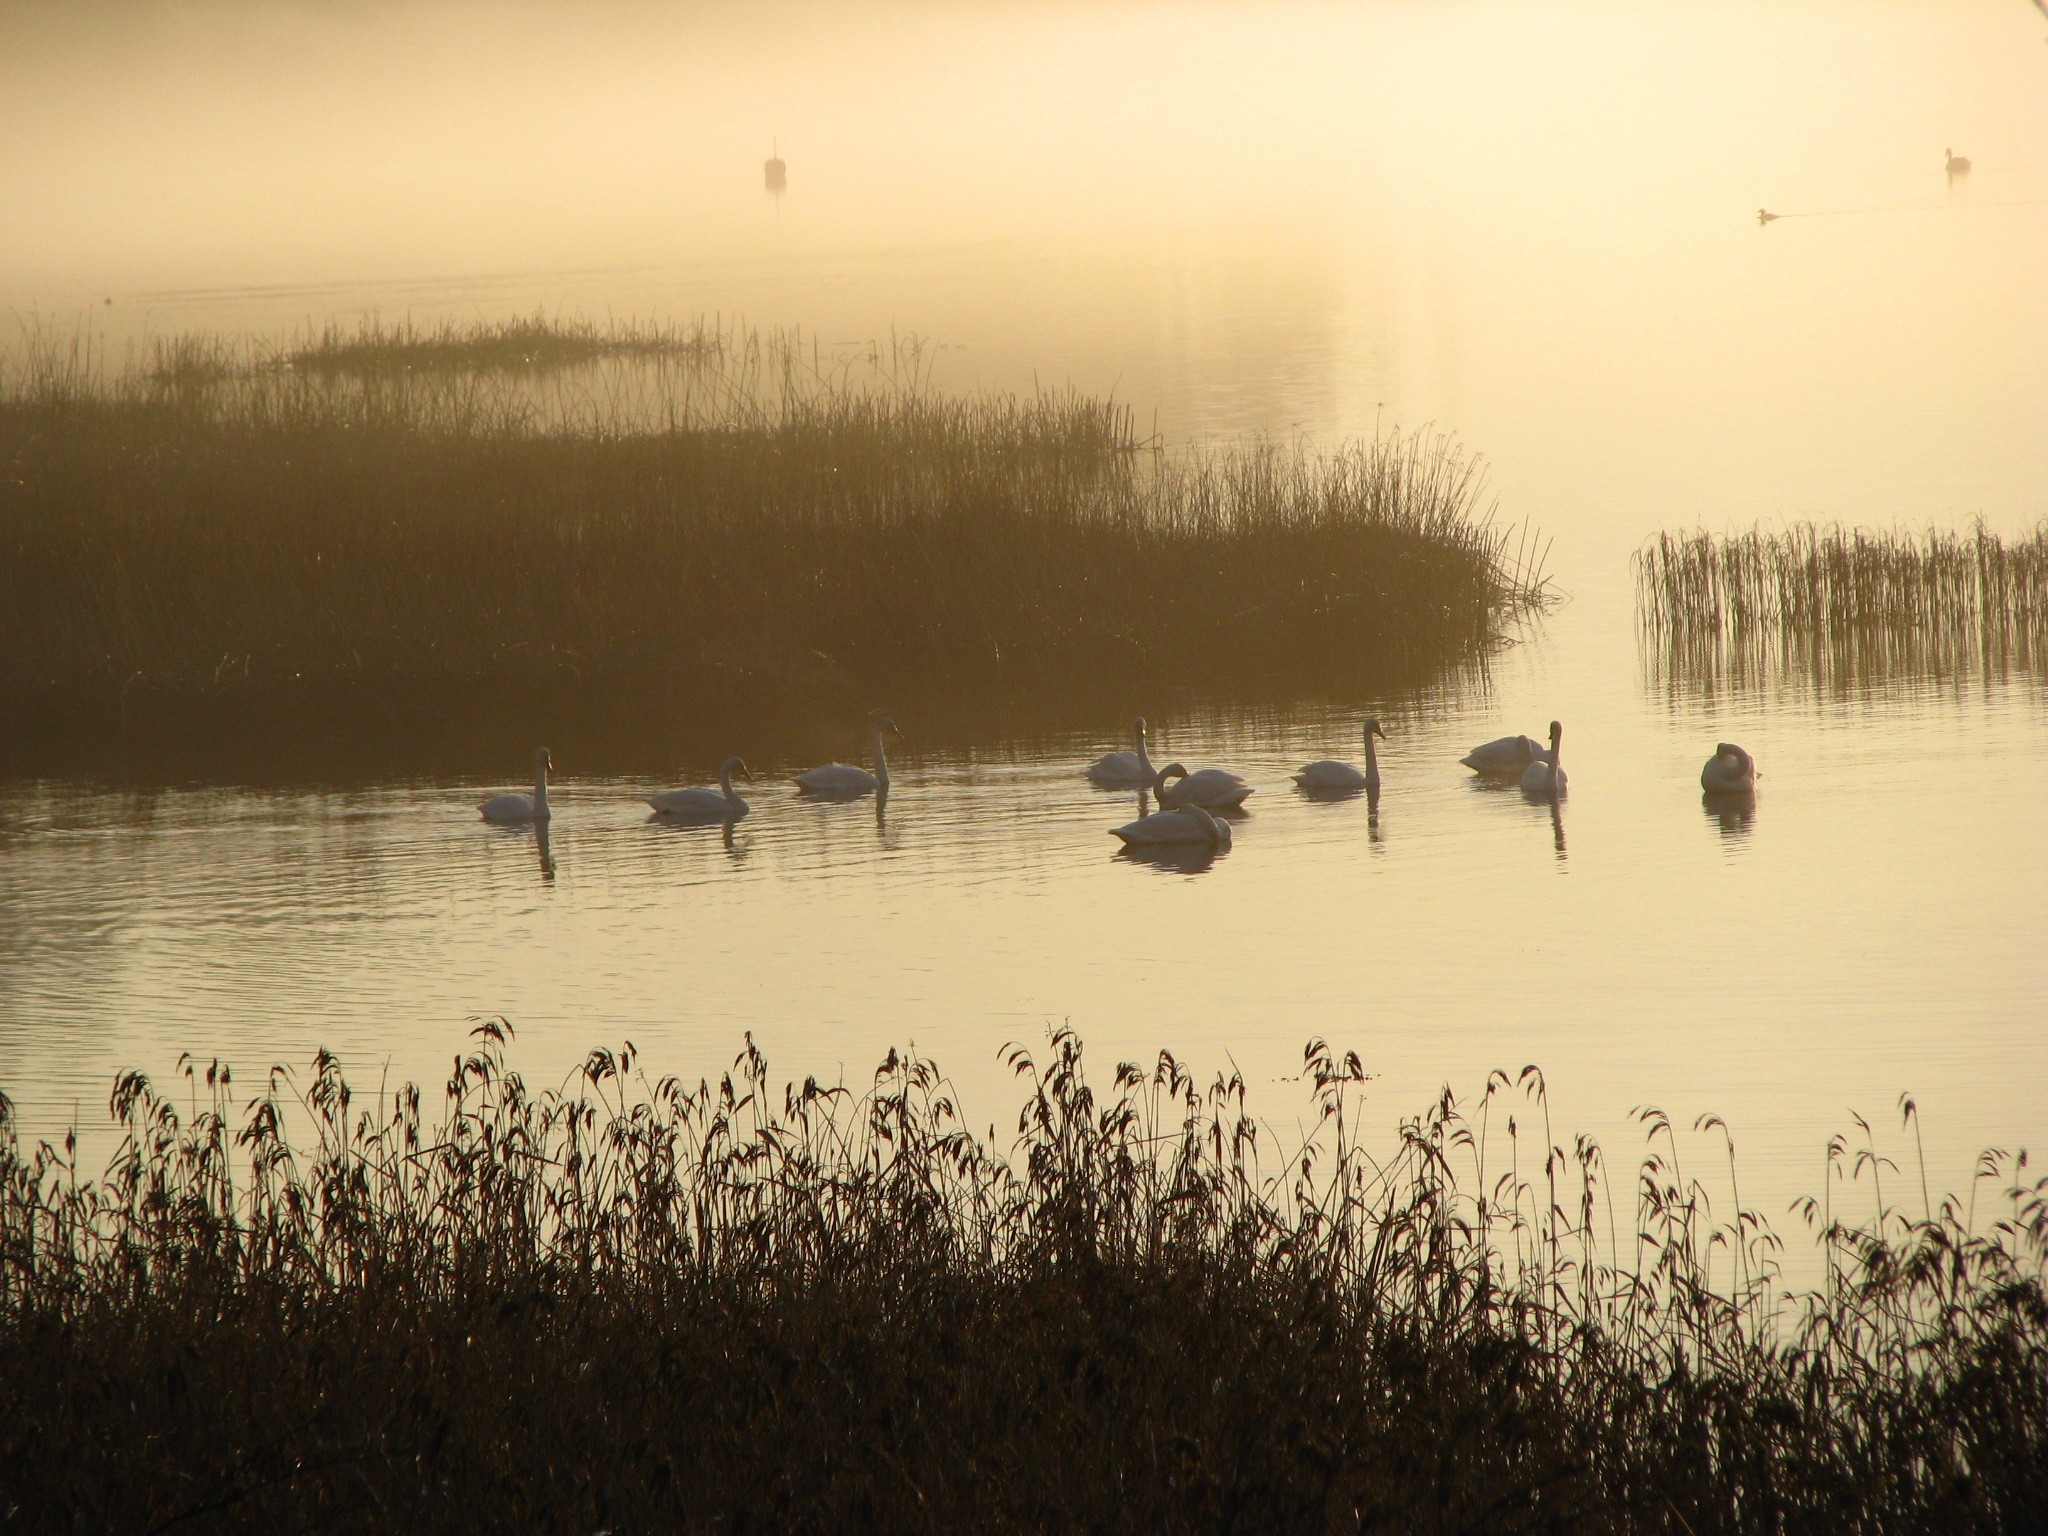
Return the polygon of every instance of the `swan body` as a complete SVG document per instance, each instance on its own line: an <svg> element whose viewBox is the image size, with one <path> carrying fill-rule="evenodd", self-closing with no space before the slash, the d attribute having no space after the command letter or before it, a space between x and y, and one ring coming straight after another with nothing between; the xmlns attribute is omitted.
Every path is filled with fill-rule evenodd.
<svg viewBox="0 0 2048 1536"><path fill-rule="evenodd" d="M734 772L752 780L743 759L733 755L720 768L718 789L695 787L666 791L647 797L647 803L657 815L702 820L737 821L748 814L751 806L732 789Z"/></svg>
<svg viewBox="0 0 2048 1536"><path fill-rule="evenodd" d="M1476 747L1460 760L1461 764L1485 777L1518 777L1543 755L1544 750L1540 743L1524 735L1500 738Z"/></svg>
<svg viewBox="0 0 2048 1536"><path fill-rule="evenodd" d="M1324 759L1304 765L1294 776L1295 784L1306 789L1379 789L1381 782L1373 742L1375 736L1386 737L1375 716L1364 723L1364 742L1367 768L1362 773L1351 764L1338 760Z"/></svg>
<svg viewBox="0 0 2048 1536"><path fill-rule="evenodd" d="M1189 774L1182 764L1175 762L1159 770L1153 781L1154 793L1165 810L1193 806L1211 810L1230 809L1239 805L1255 790L1237 774L1222 769L1208 768ZM1172 776L1179 781L1169 789L1166 781Z"/></svg>
<svg viewBox="0 0 2048 1536"><path fill-rule="evenodd" d="M1124 787L1132 787L1151 784L1156 776L1147 751L1146 723L1141 715L1132 721L1134 750L1109 752L1098 759L1086 769L1086 777L1097 784Z"/></svg>
<svg viewBox="0 0 2048 1536"><path fill-rule="evenodd" d="M1709 794L1741 793L1754 790L1757 777L1753 757L1739 745L1724 742L1717 744L1715 754L1702 768L1700 779L1702 790Z"/></svg>
<svg viewBox="0 0 2048 1536"><path fill-rule="evenodd" d="M883 740L884 733L898 733L895 724L887 717L875 716L871 724L874 772L851 765L835 763L817 767L797 776L794 781L802 793L825 795L857 795L879 790L885 793L890 781Z"/></svg>
<svg viewBox="0 0 2048 1536"><path fill-rule="evenodd" d="M531 796L517 793L502 794L480 802L478 808L484 821L501 825L517 825L547 822L551 816L547 795L547 777L551 762L549 750L543 746L536 751L534 789Z"/></svg>
<svg viewBox="0 0 2048 1536"><path fill-rule="evenodd" d="M1952 176L1969 174L1971 163L1969 158L1955 155L1952 149L1945 148L1945 169L1947 174Z"/></svg>
<svg viewBox="0 0 2048 1536"><path fill-rule="evenodd" d="M1521 775L1520 786L1525 793L1559 798L1567 792L1568 780L1559 760L1561 744L1562 728L1560 723L1553 721L1550 727L1551 746L1530 762Z"/></svg>
<svg viewBox="0 0 2048 1536"><path fill-rule="evenodd" d="M1159 811L1112 830L1111 834L1128 846L1201 845L1227 848L1232 840L1229 824L1216 819L1207 809L1197 805L1187 805L1176 809Z"/></svg>

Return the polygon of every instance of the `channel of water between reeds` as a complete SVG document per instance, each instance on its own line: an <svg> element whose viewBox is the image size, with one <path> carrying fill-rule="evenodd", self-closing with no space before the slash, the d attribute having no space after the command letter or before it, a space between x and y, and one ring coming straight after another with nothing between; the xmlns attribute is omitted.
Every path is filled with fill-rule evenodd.
<svg viewBox="0 0 2048 1536"><path fill-rule="evenodd" d="M1825 1277L1809 1295L1783 1293L1769 1223L1741 1203L1731 1140L1723 1170L1687 1173L1668 1121L1646 1110L1647 1154L1622 1178L1590 1141L1553 1138L1540 1073L1497 1074L1469 1109L1445 1094L1382 1148L1359 1140L1360 1062L1311 1041L1302 1074L1317 1117L1305 1143L1278 1145L1232 1075L1204 1084L1170 1055L1091 1085L1074 1035L1010 1054L1024 1091L1013 1144L975 1134L937 1066L892 1052L863 1088L775 1082L752 1042L718 1083L650 1079L632 1050L597 1050L562 1090L532 1093L505 1059L508 1026L489 1021L454 1066L438 1122L413 1088L363 1101L327 1055L302 1079L277 1069L246 1099L217 1064L169 1096L130 1073L109 1104L126 1139L101 1179L80 1176L70 1146L24 1153L0 1118L0 1510L29 1529L292 1528L338 1520L357 1530L953 1529L1664 1531L2014 1531L2048 1505L2048 1183L2028 1182L2024 1160L1988 1153L1969 1196L1939 1201L1864 1146L1830 1148L1830 1188L1807 1208Z"/></svg>

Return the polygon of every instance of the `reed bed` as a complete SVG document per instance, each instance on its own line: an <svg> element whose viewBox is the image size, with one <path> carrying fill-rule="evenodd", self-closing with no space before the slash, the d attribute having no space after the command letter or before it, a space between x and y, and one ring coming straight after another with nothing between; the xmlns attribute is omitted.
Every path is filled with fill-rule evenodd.
<svg viewBox="0 0 2048 1536"><path fill-rule="evenodd" d="M2048 659L2048 523L2009 541L1978 524L1973 530L1874 531L1808 524L1722 536L1662 533L1634 557L1639 615L1654 672L1660 680L1709 688L1804 684L1834 694L1881 687L1894 680L1946 680L2038 671Z"/></svg>
<svg viewBox="0 0 2048 1536"><path fill-rule="evenodd" d="M1317 1127L1301 1145L1277 1146L1232 1076L1203 1085L1169 1055L1092 1086L1077 1039L1058 1032L1040 1059L1013 1049L1024 1097L1012 1146L973 1134L936 1066L892 1052L864 1089L774 1083L752 1043L718 1083L648 1079L631 1050L594 1052L569 1085L535 1094L506 1063L506 1027L490 1022L454 1066L437 1120L412 1088L365 1104L325 1054L304 1081L277 1070L244 1102L218 1066L171 1096L128 1074L109 1105L126 1138L103 1178L81 1178L70 1145L26 1153L0 1134L0 1515L24 1529L685 1530L1312 1530L1672 1532L2023 1531L2048 1503L2048 1202L2019 1159L1987 1153L1971 1195L1895 1210L1874 1148L1834 1144L1827 1191L1806 1207L1825 1277L1808 1295L1785 1294L1769 1224L1712 1180L1686 1176L1670 1122L1645 1110L1646 1154L1619 1187L1591 1142L1554 1143L1539 1072L1495 1076L1469 1109L1446 1095L1381 1148L1360 1143L1361 1064L1313 1042L1304 1061Z"/></svg>
<svg viewBox="0 0 2048 1536"><path fill-rule="evenodd" d="M1322 452L1270 441L1170 454L1144 452L1128 406L1069 393L959 397L933 391L915 344L831 358L793 338L734 332L635 372L633 385L496 383L470 370L333 372L278 368L108 373L56 347L12 370L0 400L0 694L29 699L191 697L267 687L454 694L558 679L586 691L685 681L857 695L880 679L925 674L979 687L1180 680L1227 697L1315 678L1426 678L1480 656L1544 589L1528 550L1494 521L1479 463L1440 436L1386 437Z"/></svg>

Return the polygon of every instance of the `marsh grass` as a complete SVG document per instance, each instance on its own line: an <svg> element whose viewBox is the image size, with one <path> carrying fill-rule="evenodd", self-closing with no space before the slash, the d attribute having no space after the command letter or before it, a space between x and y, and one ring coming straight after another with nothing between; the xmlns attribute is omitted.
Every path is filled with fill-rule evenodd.
<svg viewBox="0 0 2048 1536"><path fill-rule="evenodd" d="M1013 1144L970 1132L948 1082L928 1060L891 1053L864 1089L774 1083L752 1044L718 1083L647 1079L633 1051L597 1051L563 1090L533 1093L504 1060L505 1028L488 1023L453 1069L438 1119L412 1089L364 1103L324 1054L304 1081L277 1070L244 1101L226 1070L189 1071L184 1109L130 1073L109 1106L126 1139L103 1178L80 1177L68 1146L25 1153L0 1136L0 1511L26 1529L307 1528L407 1531L730 1529L1763 1532L2021 1530L2048 1503L2048 1209L2023 1160L1988 1153L1967 1198L1891 1206L1902 1180L1869 1143L1831 1145L1827 1191L1806 1207L1824 1277L1809 1295L1785 1295L1769 1224L1737 1199L1732 1139L1717 1119L1727 1177L1685 1172L1671 1123L1647 1110L1641 1166L1617 1181L1594 1144L1553 1140L1539 1072L1495 1076L1469 1109L1446 1095L1381 1148L1358 1140L1361 1064L1312 1042L1303 1075L1318 1117L1305 1143L1277 1146L1232 1076L1202 1084L1169 1055L1091 1086L1077 1039L1056 1033L1042 1059L1012 1050L1024 1095Z"/></svg>
<svg viewBox="0 0 2048 1536"><path fill-rule="evenodd" d="M1980 525L1971 530L1878 531L1800 524L1776 532L1760 529L1729 535L1663 533L1634 557L1638 616L1651 676L1660 684L1680 688L1804 688L1832 697L1879 690L1895 682L1946 682L1975 676L1988 681L2041 671L2048 662L2048 523L2009 541Z"/></svg>
<svg viewBox="0 0 2048 1536"><path fill-rule="evenodd" d="M1103 690L1173 682L1227 700L1318 684L1347 688L1423 682L1482 655L1544 591L1529 548L1494 520L1480 463L1440 436L1385 437L1327 451L1267 441L1173 453L1145 452L1127 406L1072 394L954 397L932 390L916 344L830 358L791 337L732 331L635 372L631 387L493 380L473 371L176 370L108 375L74 351L47 346L8 376L0 411L0 693L42 709L149 710L150 700L361 693L429 701L550 683L624 698L638 689L857 697L906 677L1027 694L1085 676Z"/></svg>

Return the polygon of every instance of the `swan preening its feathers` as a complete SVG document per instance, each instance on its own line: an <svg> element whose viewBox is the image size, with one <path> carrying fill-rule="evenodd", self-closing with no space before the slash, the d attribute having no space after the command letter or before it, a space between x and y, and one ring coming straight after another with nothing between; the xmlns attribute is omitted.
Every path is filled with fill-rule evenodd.
<svg viewBox="0 0 2048 1536"><path fill-rule="evenodd" d="M1147 752L1146 723L1144 717L1138 716L1132 722L1134 750L1110 752L1097 759L1086 771L1086 777L1100 785L1122 787L1150 786L1154 782L1155 773Z"/></svg>
<svg viewBox="0 0 2048 1536"><path fill-rule="evenodd" d="M726 759L719 772L720 787L715 789L696 787L666 791L647 797L647 803L656 814L675 818L711 821L737 821L748 814L750 807L733 789L733 777L736 772L750 781L752 777L741 757L733 756Z"/></svg>
<svg viewBox="0 0 2048 1536"><path fill-rule="evenodd" d="M1381 783L1373 742L1375 736L1386 739L1377 717L1366 719L1363 728L1366 768L1362 773L1351 764L1339 760L1325 759L1305 764L1294 776L1294 782L1303 789L1379 790Z"/></svg>
<svg viewBox="0 0 2048 1536"><path fill-rule="evenodd" d="M1217 818L1202 806L1192 804L1153 813L1111 831L1126 847L1188 845L1227 848L1231 840L1231 830L1228 823Z"/></svg>
<svg viewBox="0 0 2048 1536"><path fill-rule="evenodd" d="M1520 787L1527 794L1558 797L1567 793L1568 779L1560 764L1562 725L1553 720L1550 725L1550 747L1529 763L1520 777Z"/></svg>
<svg viewBox="0 0 2048 1536"><path fill-rule="evenodd" d="M1174 809L1190 806L1212 810L1231 809L1240 805L1255 790L1244 779L1230 771L1211 768L1189 773L1182 764L1174 762L1159 770L1153 781L1153 791L1163 808ZM1169 789L1169 778L1178 779Z"/></svg>
<svg viewBox="0 0 2048 1536"><path fill-rule="evenodd" d="M1754 791L1757 774L1753 758L1745 749L1733 743L1723 742L1716 745L1715 754L1703 766L1700 777L1702 791L1708 794L1740 794Z"/></svg>
<svg viewBox="0 0 2048 1536"><path fill-rule="evenodd" d="M820 766L797 776L794 781L802 793L831 796L854 796L877 790L886 793L890 781L883 740L885 733L900 734L892 719L878 714L871 718L873 772L854 766L836 763Z"/></svg>
<svg viewBox="0 0 2048 1536"><path fill-rule="evenodd" d="M1497 778L1519 778L1533 762L1542 757L1545 750L1541 744L1526 735L1518 735L1500 738L1474 748L1459 762L1482 776Z"/></svg>
<svg viewBox="0 0 2048 1536"><path fill-rule="evenodd" d="M542 747L536 750L534 765L534 789L531 796L515 793L498 795L480 803L478 807L484 821L501 825L515 825L547 822L551 815L547 797L547 777L551 762L549 749Z"/></svg>

